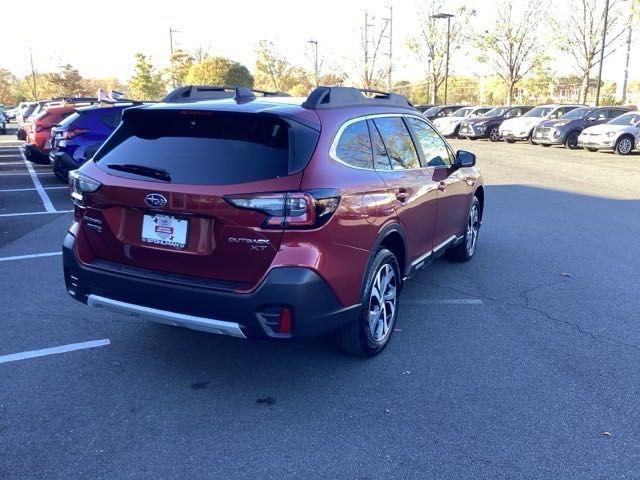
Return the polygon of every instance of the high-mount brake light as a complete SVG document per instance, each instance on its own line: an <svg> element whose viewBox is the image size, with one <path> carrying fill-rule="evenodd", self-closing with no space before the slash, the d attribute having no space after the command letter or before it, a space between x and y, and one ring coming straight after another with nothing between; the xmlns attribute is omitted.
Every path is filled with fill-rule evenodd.
<svg viewBox="0 0 640 480"><path fill-rule="evenodd" d="M261 212L267 216L263 223L262 228L282 228L307 229L320 227L327 222L338 206L340 197L336 195L317 198L310 192L285 192L281 193L254 194L250 195L234 195L225 197L226 201L236 207Z"/></svg>

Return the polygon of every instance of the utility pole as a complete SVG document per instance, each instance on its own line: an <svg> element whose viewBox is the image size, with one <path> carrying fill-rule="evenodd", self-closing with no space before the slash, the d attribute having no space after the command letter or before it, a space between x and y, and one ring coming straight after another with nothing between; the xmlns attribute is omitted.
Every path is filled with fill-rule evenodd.
<svg viewBox="0 0 640 480"><path fill-rule="evenodd" d="M628 76L630 57L631 48L632 40L633 22L634 18L633 13L633 10L629 20L628 30L628 34L626 42L626 55L624 71L624 76L622 90L621 100L624 105L627 101Z"/></svg>
<svg viewBox="0 0 640 480"><path fill-rule="evenodd" d="M319 87L319 74L318 53L318 41L316 40L308 40L307 43L312 44L314 47L314 71L315 87Z"/></svg>
<svg viewBox="0 0 640 480"><path fill-rule="evenodd" d="M173 70L173 58L174 52L173 33L179 33L179 31L174 29L171 27L169 28L170 46L170 58L171 76L171 80L173 88L177 88L177 82L175 77L175 73Z"/></svg>
<svg viewBox="0 0 640 480"><path fill-rule="evenodd" d="M31 69L32 83L32 93L35 101L38 101L37 89L35 72L32 53L32 49L33 48L29 47L29 52Z"/></svg>
<svg viewBox="0 0 640 480"><path fill-rule="evenodd" d="M383 18L384 21L386 21L389 28L388 39L388 58L387 81L387 90L391 92L392 86L392 79L393 59L392 55L393 51L393 6L388 6L389 14L388 18Z"/></svg>
<svg viewBox="0 0 640 480"><path fill-rule="evenodd" d="M604 19L602 39L599 68L598 79L596 90L595 106L599 106L599 102L600 96L602 73L605 47L606 43L606 38L608 18L609 8L609 0L606 0L605 5Z"/></svg>
<svg viewBox="0 0 640 480"><path fill-rule="evenodd" d="M444 104L447 105L448 87L449 66L450 48L450 33L451 19L455 15L446 13L437 13L439 14L432 15L431 18L436 19L446 19L447 21L446 53L445 80Z"/></svg>

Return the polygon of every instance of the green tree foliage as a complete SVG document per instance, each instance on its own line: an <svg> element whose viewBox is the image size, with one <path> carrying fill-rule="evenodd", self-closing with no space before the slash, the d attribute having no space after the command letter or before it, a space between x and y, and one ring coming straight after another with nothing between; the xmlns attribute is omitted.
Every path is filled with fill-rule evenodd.
<svg viewBox="0 0 640 480"><path fill-rule="evenodd" d="M488 64L503 81L507 89L506 101L509 105L513 102L516 87L529 72L543 63L544 59L542 51L544 44L538 37L540 32L535 26L541 23L545 9L542 0L534 0L515 6L510 0L504 0L495 7L496 16L492 30L478 36L477 42L482 54L477 60Z"/></svg>
<svg viewBox="0 0 640 480"><path fill-rule="evenodd" d="M254 82L253 78L247 68L243 65L237 62L221 57L207 57L191 66L185 80L185 84L218 85L236 85L252 87Z"/></svg>
<svg viewBox="0 0 640 480"><path fill-rule="evenodd" d="M12 105L17 103L16 92L15 85L16 87L17 80L13 74L9 71L5 69L0 68L0 104L8 105Z"/></svg>
<svg viewBox="0 0 640 480"><path fill-rule="evenodd" d="M143 100L154 100L163 96L165 92L165 88L161 78L161 74L156 69L145 55L138 52L135 56L136 61L134 74L129 81L127 90L129 98Z"/></svg>
<svg viewBox="0 0 640 480"><path fill-rule="evenodd" d="M187 76L191 67L195 62L194 56L183 50L176 50L169 60L170 64L166 71L169 82L169 84L173 87L184 85Z"/></svg>
<svg viewBox="0 0 640 480"><path fill-rule="evenodd" d="M291 77L299 74L301 72L294 72L290 63L276 48L273 42L265 40L261 40L256 49L255 79L256 85L267 90L280 91L287 91L287 83L291 83Z"/></svg>
<svg viewBox="0 0 640 480"><path fill-rule="evenodd" d="M58 72L45 74L51 87L50 96L67 96L82 95L84 92L83 80L78 70L72 67L69 63L65 65L61 65Z"/></svg>

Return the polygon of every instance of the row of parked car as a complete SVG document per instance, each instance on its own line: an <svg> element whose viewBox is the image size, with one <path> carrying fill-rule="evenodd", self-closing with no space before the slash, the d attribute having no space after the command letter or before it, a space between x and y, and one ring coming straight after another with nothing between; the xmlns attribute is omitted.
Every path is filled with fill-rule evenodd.
<svg viewBox="0 0 640 480"><path fill-rule="evenodd" d="M640 115L633 107L611 106L593 107L575 104L571 105L553 104L552 105L530 106L518 105L494 107L481 105L477 106L453 105L435 106L422 109L424 114L444 136L472 139L486 138L495 142L503 140L509 143L524 141L548 147L552 145L560 145L570 149L584 148L590 151L611 150L621 155L627 155L640 146Z"/></svg>

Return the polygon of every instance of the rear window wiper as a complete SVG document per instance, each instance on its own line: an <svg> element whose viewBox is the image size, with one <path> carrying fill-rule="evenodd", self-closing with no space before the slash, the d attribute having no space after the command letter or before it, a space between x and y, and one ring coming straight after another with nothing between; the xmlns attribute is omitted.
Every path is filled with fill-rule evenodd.
<svg viewBox="0 0 640 480"><path fill-rule="evenodd" d="M171 177L167 171L163 169L144 166L143 165L129 164L108 164L107 167L108 168L120 171L132 173L153 178L160 180L169 182L171 181Z"/></svg>

